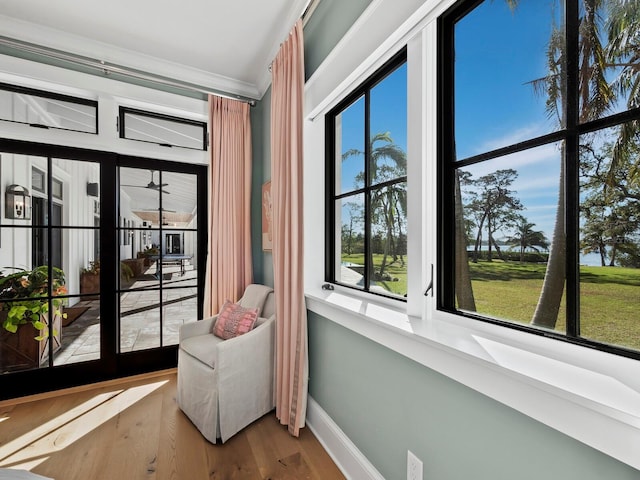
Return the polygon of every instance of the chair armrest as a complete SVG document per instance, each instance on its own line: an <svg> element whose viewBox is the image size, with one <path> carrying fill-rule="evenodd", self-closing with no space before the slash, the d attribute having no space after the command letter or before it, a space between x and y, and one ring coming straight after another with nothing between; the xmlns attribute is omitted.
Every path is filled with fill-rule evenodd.
<svg viewBox="0 0 640 480"><path fill-rule="evenodd" d="M217 315L194 322L184 324L180 326L179 333L179 342L187 338L199 335L207 334L212 332L212 327L214 323L217 318Z"/></svg>
<svg viewBox="0 0 640 480"><path fill-rule="evenodd" d="M271 317L252 330L242 335L228 339L218 345L218 360L225 362L230 359L232 368L234 364L235 356L239 360L251 354L251 350L261 350L265 344L271 346L275 341L274 332L275 334L275 318ZM218 363L216 364L222 366L222 364ZM247 362L240 362L244 364Z"/></svg>
<svg viewBox="0 0 640 480"><path fill-rule="evenodd" d="M273 369L275 345L275 319L271 317L254 329L242 335L223 341L217 345L217 364L220 383L230 378L235 377L240 373L244 373L252 377L270 373Z"/></svg>

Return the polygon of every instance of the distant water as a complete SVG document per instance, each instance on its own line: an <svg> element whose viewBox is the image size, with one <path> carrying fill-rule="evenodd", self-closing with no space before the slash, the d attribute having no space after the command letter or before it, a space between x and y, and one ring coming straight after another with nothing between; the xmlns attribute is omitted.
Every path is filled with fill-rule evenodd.
<svg viewBox="0 0 640 480"><path fill-rule="evenodd" d="M591 266L601 266L601 261L600 254L598 253L590 253L588 254L581 254L580 257L580 265ZM608 258L606 261L608 262Z"/></svg>

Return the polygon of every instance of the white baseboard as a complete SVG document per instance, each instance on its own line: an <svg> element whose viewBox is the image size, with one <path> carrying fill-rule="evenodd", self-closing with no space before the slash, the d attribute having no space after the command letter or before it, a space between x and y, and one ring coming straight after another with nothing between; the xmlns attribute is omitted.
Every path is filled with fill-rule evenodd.
<svg viewBox="0 0 640 480"><path fill-rule="evenodd" d="M309 395L307 407L306 424L319 441L341 471L348 480L385 480L384 478L323 409Z"/></svg>

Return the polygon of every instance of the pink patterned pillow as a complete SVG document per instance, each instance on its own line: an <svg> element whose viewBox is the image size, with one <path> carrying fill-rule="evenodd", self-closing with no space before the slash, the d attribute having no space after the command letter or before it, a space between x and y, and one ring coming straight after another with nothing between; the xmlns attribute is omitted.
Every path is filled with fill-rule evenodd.
<svg viewBox="0 0 640 480"><path fill-rule="evenodd" d="M253 328L257 319L258 312L258 308L245 308L236 303L227 300L222 307L214 326L213 331L214 335L226 340L248 332Z"/></svg>

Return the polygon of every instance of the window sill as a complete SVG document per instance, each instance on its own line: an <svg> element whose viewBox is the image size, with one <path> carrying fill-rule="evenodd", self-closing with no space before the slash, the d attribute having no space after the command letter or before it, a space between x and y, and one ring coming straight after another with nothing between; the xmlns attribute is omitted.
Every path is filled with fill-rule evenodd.
<svg viewBox="0 0 640 480"><path fill-rule="evenodd" d="M307 309L413 360L619 460L640 470L640 458L636 452L640 441L640 362L563 342L437 311L429 321L412 317L390 306L336 287L335 291L306 290Z"/></svg>

